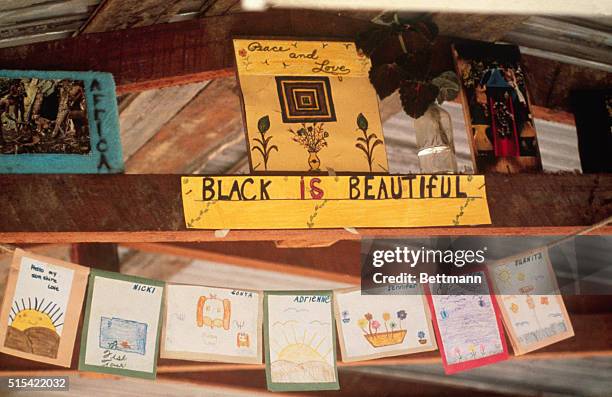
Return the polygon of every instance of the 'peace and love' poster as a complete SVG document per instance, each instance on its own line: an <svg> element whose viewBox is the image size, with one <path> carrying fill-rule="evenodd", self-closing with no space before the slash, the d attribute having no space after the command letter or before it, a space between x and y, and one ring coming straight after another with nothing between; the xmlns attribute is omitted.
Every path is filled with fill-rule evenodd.
<svg viewBox="0 0 612 397"><path fill-rule="evenodd" d="M263 293L259 291L217 288L211 287L173 284L166 286L166 309L161 346L161 357L178 359L258 364L262 362L262 317Z"/></svg>
<svg viewBox="0 0 612 397"><path fill-rule="evenodd" d="M549 257L547 249L543 248L529 253L504 259L490 265L489 270L493 283L494 290L515 355L519 355L533 351L573 336L574 334L571 322L563 301Z"/></svg>
<svg viewBox="0 0 612 397"><path fill-rule="evenodd" d="M14 254L0 314L0 352L27 359L65 367L70 367L86 287L89 268L55 259L33 254L17 249Z"/></svg>
<svg viewBox="0 0 612 397"><path fill-rule="evenodd" d="M242 39L234 39L234 45L237 70L243 102L250 167L252 172L288 171L299 172L326 172L330 169L338 171L388 173L388 166L383 134L376 93L368 78L371 62L352 42L322 41Z"/></svg>
<svg viewBox="0 0 612 397"><path fill-rule="evenodd" d="M266 348L266 373L268 390L276 391L339 390L339 385L336 364L336 348L334 328L334 318L332 312L332 291L266 291L264 297L264 329Z"/></svg>
<svg viewBox="0 0 612 397"><path fill-rule="evenodd" d="M399 295L362 295L360 288L351 288L347 290L334 292L334 301L337 329L343 361L348 362L408 354L433 350L437 348L428 306L423 294Z"/></svg>
<svg viewBox="0 0 612 397"><path fill-rule="evenodd" d="M79 361L79 370L107 373L151 379L155 378L161 326L161 311L164 288L164 282L91 269Z"/></svg>
<svg viewBox="0 0 612 397"><path fill-rule="evenodd" d="M491 294L486 271L480 270L469 274L481 277L482 282L465 286L458 284L434 284L427 286L430 292L427 296L433 316L434 325L446 375L508 359L508 353L498 306Z"/></svg>

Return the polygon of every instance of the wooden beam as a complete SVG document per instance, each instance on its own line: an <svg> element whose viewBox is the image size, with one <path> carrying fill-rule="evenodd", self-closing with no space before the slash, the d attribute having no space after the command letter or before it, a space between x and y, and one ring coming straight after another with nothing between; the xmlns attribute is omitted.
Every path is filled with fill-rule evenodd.
<svg viewBox="0 0 612 397"><path fill-rule="evenodd" d="M184 223L181 200L179 175L1 175L0 180L0 207L4 210L0 221L0 242L15 243L105 242L221 241L212 230L187 230ZM339 240L359 240L362 236L385 237L416 235L554 235L572 234L612 215L612 175L606 174L576 175L572 174L524 174L510 175L492 174L486 176L487 193L492 221L492 225L468 227L446 227L387 229L359 229L359 235L342 229L295 230L235 230L223 237L224 241L266 241L297 242L303 245L326 245ZM612 225L597 230L595 234L612 234Z"/></svg>
<svg viewBox="0 0 612 397"><path fill-rule="evenodd" d="M94 70L114 73L118 93L143 90L234 75L234 59L231 38L236 35L265 36L332 37L353 40L357 33L372 27L371 22L340 16L326 12L306 10L271 10L261 13L243 13L206 17L201 19L108 32L94 33L71 38L0 49L0 68L14 69L67 70ZM529 78L535 105L569 109L565 99L568 94L567 90L581 84L593 84L610 83L611 75L604 72L573 65L563 66L560 81L549 76L560 67L557 61L529 56L524 56L525 63L530 67ZM443 37L439 40L438 63L442 69L453 69L449 46L451 39Z"/></svg>
<svg viewBox="0 0 612 397"><path fill-rule="evenodd" d="M208 83L208 81L196 83L145 91L138 94L135 98L131 98L127 104L122 107L120 114L121 138L124 160L129 163L129 158L154 137L158 131L173 119Z"/></svg>
<svg viewBox="0 0 612 397"><path fill-rule="evenodd" d="M263 13L244 13L210 17L182 22L155 25L117 31L88 34L66 39L0 49L0 68L12 69L67 70L93 70L113 73L119 93L193 82L233 75L234 58L231 39L233 35L252 35L314 37L336 37L352 39L358 32L372 25L368 22L335 16L329 13L303 10L297 11L280 11L276 10Z"/></svg>
<svg viewBox="0 0 612 397"><path fill-rule="evenodd" d="M155 129L155 135L126 162L126 173L194 173L210 160L216 149L223 146L226 142L236 137L244 138L240 100L237 92L237 83L234 77L213 80L160 129ZM140 118L144 127L151 125L145 118Z"/></svg>
<svg viewBox="0 0 612 397"><path fill-rule="evenodd" d="M194 243L130 243L121 245L135 249L160 254L181 256L222 263L249 268L323 279L356 285L360 283L360 255L361 247L359 241L340 241L329 247L320 247L316 249L304 248L277 248L273 242L259 241Z"/></svg>
<svg viewBox="0 0 612 397"><path fill-rule="evenodd" d="M320 396L342 397L346 396L377 397L383 396L390 397L411 395L423 397L446 396L459 397L463 396L478 397L482 396L499 397L508 396L506 394L490 390L480 390L469 387L403 379L390 379L384 375L344 371L341 366L338 375L340 386L340 391L317 391L315 395ZM165 373L157 375L159 380L166 380L179 381L204 386L217 386L234 387L239 386L242 390L251 392L266 391L266 379L264 369L254 370L244 370L228 372L224 371L209 372L201 374L191 372L181 373ZM295 392L290 393L279 393L286 396L296 396ZM296 393L300 396L307 396L311 393Z"/></svg>
<svg viewBox="0 0 612 397"><path fill-rule="evenodd" d="M71 256L70 260L75 263L102 270L118 272L120 271L120 263L117 248L117 244L109 243L78 243L71 245Z"/></svg>
<svg viewBox="0 0 612 397"><path fill-rule="evenodd" d="M181 7L186 3L186 0L103 0L96 10L85 24L80 28L80 33L89 33L100 32L146 26L167 22L180 11Z"/></svg>

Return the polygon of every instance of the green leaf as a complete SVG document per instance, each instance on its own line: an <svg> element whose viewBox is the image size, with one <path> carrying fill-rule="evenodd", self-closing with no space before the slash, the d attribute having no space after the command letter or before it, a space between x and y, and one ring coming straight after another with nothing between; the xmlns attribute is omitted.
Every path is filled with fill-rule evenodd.
<svg viewBox="0 0 612 397"><path fill-rule="evenodd" d="M265 116L259 119L258 124L258 128L259 132L263 134L268 131L268 130L270 127L270 121L269 116Z"/></svg>
<svg viewBox="0 0 612 397"><path fill-rule="evenodd" d="M360 112L357 118L357 124L360 129L365 131L366 130L368 129L368 121L366 117L361 113Z"/></svg>
<svg viewBox="0 0 612 397"><path fill-rule="evenodd" d="M449 101L453 100L458 96L460 88L460 84L457 75L452 71L447 71L432 80L432 83L438 87L439 91L437 98L439 104L441 104L445 101Z"/></svg>

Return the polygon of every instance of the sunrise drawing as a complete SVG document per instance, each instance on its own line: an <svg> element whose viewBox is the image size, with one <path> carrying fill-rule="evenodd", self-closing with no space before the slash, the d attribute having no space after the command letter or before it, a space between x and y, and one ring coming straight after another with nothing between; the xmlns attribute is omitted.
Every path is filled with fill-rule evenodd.
<svg viewBox="0 0 612 397"><path fill-rule="evenodd" d="M59 329L63 324L63 318L64 312L60 306L47 300L35 298L20 299L13 302L9 316L9 324L5 341L3 346L25 352L53 358L57 356L60 338L60 333Z"/></svg>

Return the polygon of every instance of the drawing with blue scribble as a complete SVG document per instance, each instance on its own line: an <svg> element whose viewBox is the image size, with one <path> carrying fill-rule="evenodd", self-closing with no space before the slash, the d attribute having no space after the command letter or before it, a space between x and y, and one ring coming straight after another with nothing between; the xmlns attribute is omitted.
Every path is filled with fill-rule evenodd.
<svg viewBox="0 0 612 397"><path fill-rule="evenodd" d="M115 318L101 317L100 329L99 348L108 349L145 355L146 338L147 330L147 324L129 320L125 320L120 318Z"/></svg>

